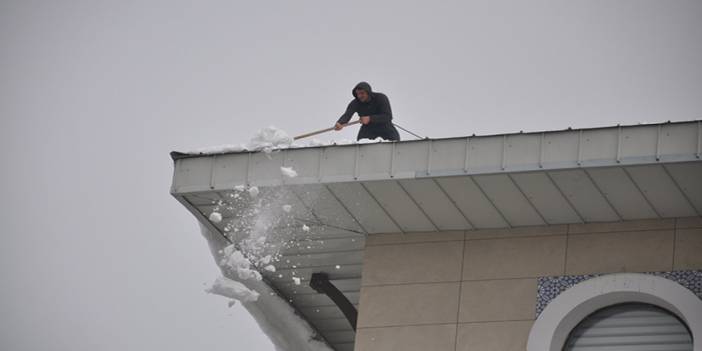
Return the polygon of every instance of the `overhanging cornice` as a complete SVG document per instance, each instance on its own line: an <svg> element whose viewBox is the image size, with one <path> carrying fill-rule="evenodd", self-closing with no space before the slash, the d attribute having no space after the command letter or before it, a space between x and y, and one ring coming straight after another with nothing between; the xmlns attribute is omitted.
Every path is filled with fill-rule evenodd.
<svg viewBox="0 0 702 351"><path fill-rule="evenodd" d="M530 133L523 133L371 144L342 145L280 150L271 153L251 152L207 155L191 155L175 157L175 169L172 193L184 193L215 190L228 190L237 185L269 186L332 183L343 182L508 173L529 171L603 167L699 161L702 150L702 127L700 121L671 123ZM290 179L281 174L280 167L293 167L298 173L298 177Z"/></svg>

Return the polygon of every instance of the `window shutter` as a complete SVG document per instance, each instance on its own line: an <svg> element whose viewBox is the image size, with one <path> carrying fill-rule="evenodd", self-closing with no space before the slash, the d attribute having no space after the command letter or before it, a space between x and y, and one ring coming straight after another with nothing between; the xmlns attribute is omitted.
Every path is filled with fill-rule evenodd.
<svg viewBox="0 0 702 351"><path fill-rule="evenodd" d="M623 304L609 307L593 313L581 322L571 333L564 348L565 351L692 351L692 340L690 332L680 320L666 310L648 304Z"/></svg>

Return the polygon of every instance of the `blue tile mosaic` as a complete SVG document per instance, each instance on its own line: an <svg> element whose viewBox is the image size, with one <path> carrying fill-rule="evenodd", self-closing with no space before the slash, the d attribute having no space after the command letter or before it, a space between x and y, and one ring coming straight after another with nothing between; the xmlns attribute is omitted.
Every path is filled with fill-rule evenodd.
<svg viewBox="0 0 702 351"><path fill-rule="evenodd" d="M583 281L607 274L592 274L590 275L578 275L564 276L542 277L538 278L537 291L536 316L538 317L548 304L559 295L566 290ZM649 274L665 278L676 282L693 292L697 296L702 300L702 270L692 270L690 271L656 272L646 272L643 274Z"/></svg>

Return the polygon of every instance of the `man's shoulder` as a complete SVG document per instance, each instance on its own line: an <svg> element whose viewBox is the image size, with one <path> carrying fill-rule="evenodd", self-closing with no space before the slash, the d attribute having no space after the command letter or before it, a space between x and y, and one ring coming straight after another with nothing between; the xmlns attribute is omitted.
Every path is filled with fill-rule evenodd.
<svg viewBox="0 0 702 351"><path fill-rule="evenodd" d="M379 98L387 100L389 98L384 93L380 92L373 92L373 97L378 98Z"/></svg>

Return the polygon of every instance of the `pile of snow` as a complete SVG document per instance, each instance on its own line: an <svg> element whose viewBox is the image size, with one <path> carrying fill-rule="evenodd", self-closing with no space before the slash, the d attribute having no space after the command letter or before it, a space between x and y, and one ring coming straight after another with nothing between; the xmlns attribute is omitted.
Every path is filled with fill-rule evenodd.
<svg viewBox="0 0 702 351"><path fill-rule="evenodd" d="M261 150L269 154L274 149L278 149L290 147L294 140L284 131L273 126L272 126L259 130L257 133L246 146L248 150Z"/></svg>
<svg viewBox="0 0 702 351"><path fill-rule="evenodd" d="M253 138L247 144L228 144L197 149L187 152L190 154L208 154L232 152L253 151L262 151L269 153L275 149L281 149L290 147L293 142L293 138L289 136L286 132L273 126L272 126L259 130Z"/></svg>
<svg viewBox="0 0 702 351"><path fill-rule="evenodd" d="M244 144L240 144L236 145L232 144L222 144L224 145L219 145L200 148L184 152L188 154L199 155L216 154L225 153L231 153L238 152L249 151Z"/></svg>
<svg viewBox="0 0 702 351"><path fill-rule="evenodd" d="M270 153L276 150L291 148L300 148L339 145L362 144L390 142L379 137L374 139L362 139L357 141L347 140L336 140L323 141L315 139L295 141L289 134L284 131L273 126L269 126L258 131L252 139L247 144L229 144L206 147L185 152L191 154L198 155L219 154L224 153L250 151L262 151L266 153Z"/></svg>
<svg viewBox="0 0 702 351"><path fill-rule="evenodd" d="M354 142L351 143L354 144L370 144L375 143L390 142L392 142L388 140L384 140L384 139L380 137L376 137L375 139L368 139L366 138L358 140Z"/></svg>

